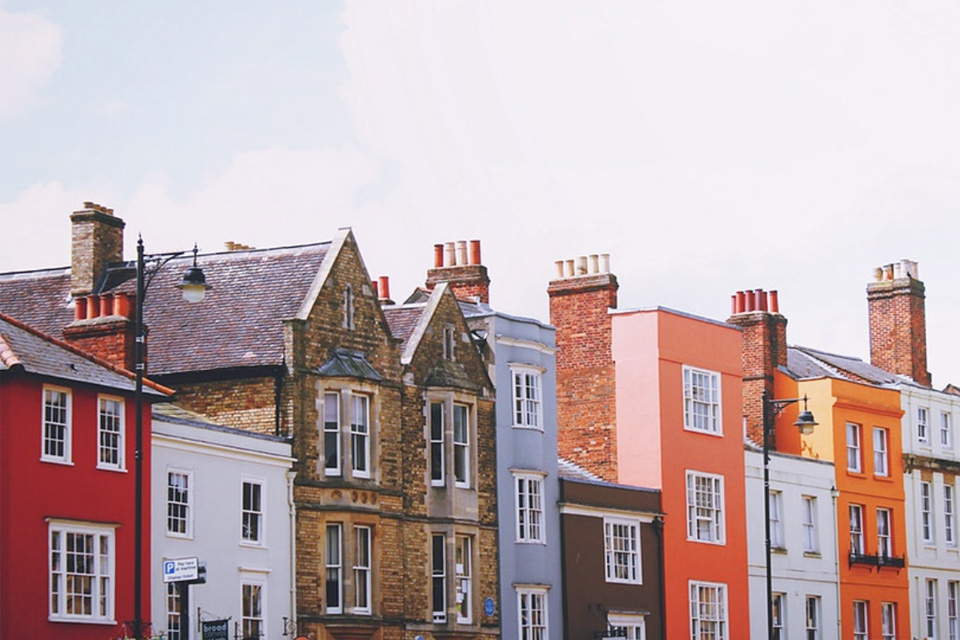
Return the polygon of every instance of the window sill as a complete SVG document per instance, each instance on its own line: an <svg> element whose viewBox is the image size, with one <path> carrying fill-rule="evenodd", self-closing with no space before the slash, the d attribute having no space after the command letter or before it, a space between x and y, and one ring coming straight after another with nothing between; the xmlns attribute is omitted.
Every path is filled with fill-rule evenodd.
<svg viewBox="0 0 960 640"><path fill-rule="evenodd" d="M98 618L74 616L75 617L50 615L47 620L50 622L59 623L82 624L109 625L117 625L116 620L109 618Z"/></svg>
<svg viewBox="0 0 960 640"><path fill-rule="evenodd" d="M73 461L69 460L52 458L45 458L41 457L40 461L44 463L55 464L65 466L75 466Z"/></svg>
<svg viewBox="0 0 960 640"><path fill-rule="evenodd" d="M128 471L126 468L122 467L105 466L97 465L97 470L101 470L106 471L122 473L127 473Z"/></svg>
<svg viewBox="0 0 960 640"><path fill-rule="evenodd" d="M239 546L242 547L256 549L262 549L266 550L267 548L265 544L261 542L255 542L242 540L239 542Z"/></svg>
<svg viewBox="0 0 960 640"><path fill-rule="evenodd" d="M803 555L805 556L803 557L814 558L822 558L822 556L820 552L814 551L804 551Z"/></svg>
<svg viewBox="0 0 960 640"><path fill-rule="evenodd" d="M544 427L540 426L529 425L517 424L513 424L511 428L531 431L544 432Z"/></svg>
<svg viewBox="0 0 960 640"><path fill-rule="evenodd" d="M518 539L514 541L516 544L531 545L546 545L546 540L524 540Z"/></svg>
<svg viewBox="0 0 960 640"><path fill-rule="evenodd" d="M788 550L784 547L780 546L772 546L771 549L771 553L784 555L788 554Z"/></svg>
<svg viewBox="0 0 960 640"><path fill-rule="evenodd" d="M166 538L185 540L193 540L194 538L192 533L187 534L185 533L179 533L166 531L165 534Z"/></svg>
<svg viewBox="0 0 960 640"><path fill-rule="evenodd" d="M882 475L874 474L873 479L880 482L892 483L894 481L892 477L888 474L886 475Z"/></svg>
<svg viewBox="0 0 960 640"><path fill-rule="evenodd" d="M714 541L708 540L702 540L695 538L691 538L687 537L687 542L693 543L713 545L716 546L725 546L725 540Z"/></svg>
<svg viewBox="0 0 960 640"><path fill-rule="evenodd" d="M863 479L867 479L868 475L861 470L856 470L847 468L846 472L847 476L857 478Z"/></svg>
<svg viewBox="0 0 960 640"><path fill-rule="evenodd" d="M725 435L722 431L714 431L698 429L684 426L684 431L691 433L706 435L721 438Z"/></svg>

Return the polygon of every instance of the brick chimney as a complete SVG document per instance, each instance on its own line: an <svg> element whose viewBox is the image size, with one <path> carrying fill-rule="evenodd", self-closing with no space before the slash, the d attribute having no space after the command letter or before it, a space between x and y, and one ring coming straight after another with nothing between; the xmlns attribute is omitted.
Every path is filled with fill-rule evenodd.
<svg viewBox="0 0 960 640"><path fill-rule="evenodd" d="M113 215L113 210L91 202L84 202L84 209L71 213L72 231L71 283L70 293L74 296L83 296L92 293L107 264L122 261L124 221Z"/></svg>
<svg viewBox="0 0 960 640"><path fill-rule="evenodd" d="M763 411L762 394L765 389L773 399L774 372L778 367L787 365L786 318L779 313L778 291L767 292L760 289L736 292L732 297L732 315L726 322L742 328L743 398L743 414L745 418L747 437L755 443L762 446L763 428ZM769 446L776 450L775 433L772 433Z"/></svg>
<svg viewBox="0 0 960 640"><path fill-rule="evenodd" d="M434 267L427 272L426 288L431 291L440 283L445 282L449 283L454 294L459 299L466 300L475 298L484 303L489 303L489 279L486 267L481 264L480 240L470 240L468 256L466 241L451 242L434 245Z"/></svg>
<svg viewBox="0 0 960 640"><path fill-rule="evenodd" d="M607 481L616 482L618 478L617 458L615 365L612 356L612 320L608 311L617 307L618 280L609 270L609 256L604 254L557 262L557 278L549 283L550 321L556 328L556 365L559 456L573 461Z"/></svg>
<svg viewBox="0 0 960 640"><path fill-rule="evenodd" d="M927 370L927 355L925 313L925 286L918 278L918 267L916 261L903 260L874 270L874 281L867 284L871 358L871 364L893 373L908 376L918 383L928 387L932 385L931 375Z"/></svg>
<svg viewBox="0 0 960 640"><path fill-rule="evenodd" d="M118 292L111 294L80 296L75 298L75 320L63 330L64 339L77 347L114 365L133 371L135 363L135 324L132 318L131 310L133 302L127 294ZM143 359L146 363L146 349Z"/></svg>

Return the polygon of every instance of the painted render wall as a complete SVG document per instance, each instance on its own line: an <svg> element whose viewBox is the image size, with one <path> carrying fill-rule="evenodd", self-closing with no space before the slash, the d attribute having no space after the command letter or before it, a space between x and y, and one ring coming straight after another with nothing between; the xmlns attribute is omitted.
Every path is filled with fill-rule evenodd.
<svg viewBox="0 0 960 640"><path fill-rule="evenodd" d="M664 523L664 554L667 634L672 638L685 638L690 636L690 581L726 584L729 638L747 637L749 626L745 492L743 445L741 329L728 324L667 309L613 312L613 356L616 364L617 424L619 483L661 489ZM687 495L686 480L688 471L723 476L725 539L721 544L687 540ZM721 435L685 430L683 368L684 364L720 374Z"/></svg>
<svg viewBox="0 0 960 640"><path fill-rule="evenodd" d="M936 597L934 627L937 637L950 639L949 582L960 581L960 528L957 523L958 474L960 470L960 455L958 447L957 426L960 422L960 396L901 383L901 405L904 411L902 425L904 460L904 487L909 566L908 571L910 585L911 635L920 638L927 637L926 607L926 580L936 580ZM924 541L921 512L921 482L930 482L932 490L932 540ZM951 544L947 536L945 486L953 486L953 539ZM921 407L927 409L928 421L926 442L922 441L918 427L918 411ZM941 416L948 413L951 429L945 445L941 432ZM960 620L952 624L960 632Z"/></svg>
<svg viewBox="0 0 960 640"><path fill-rule="evenodd" d="M198 639L196 615L198 606L204 613L203 620L230 619L230 634L233 638L234 623L241 620L241 582L245 580L263 585L265 592L263 607L264 637L280 637L283 632L283 618L293 619L293 603L292 488L293 476L290 444L277 438L155 415L152 436L153 470L151 479L153 530L153 549L151 561L152 591L151 612L155 630L166 630L165 586L162 580L162 563L164 559L196 556L207 565L206 584L190 586L190 632L183 640ZM170 469L192 473L192 536L179 536L166 533L167 501L167 474ZM244 479L263 482L263 545L256 546L241 540L241 490Z"/></svg>
<svg viewBox="0 0 960 640"><path fill-rule="evenodd" d="M782 545L772 550L771 561L773 592L785 595L784 622L785 638L806 637L806 597L811 596L820 597L820 638L840 637L839 620L838 566L835 498L832 491L834 483L834 464L771 451L769 470L771 492L780 492ZM748 542L750 584L751 638L765 638L767 631L765 533L764 516L763 459L762 451L750 448L745 451ZM815 551L806 551L804 545L803 496L815 498Z"/></svg>
<svg viewBox="0 0 960 640"><path fill-rule="evenodd" d="M504 640L519 639L519 615L515 585L549 587L547 594L548 635L552 638L563 638L563 604L560 521L558 507L559 493L557 436L555 349L555 328L535 320L491 312L480 316L468 317L469 323L475 329L482 326L487 333L489 374L497 390L496 416L497 436L498 511L500 539L500 579L501 591L497 605L502 614L501 634ZM543 472L544 544L517 543L516 489L512 470ZM541 392L543 430L515 427L512 375L511 365L527 365L542 371Z"/></svg>

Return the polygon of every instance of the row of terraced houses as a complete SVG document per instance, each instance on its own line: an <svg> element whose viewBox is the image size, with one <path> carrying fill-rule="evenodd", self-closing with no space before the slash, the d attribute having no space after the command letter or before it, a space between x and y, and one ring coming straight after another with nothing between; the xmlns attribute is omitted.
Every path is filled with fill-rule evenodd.
<svg viewBox="0 0 960 640"><path fill-rule="evenodd" d="M445 638L738 640L743 638L960 639L960 544L957 527L959 389L935 390L926 364L925 291L916 263L906 260L879 268L867 284L871 361L788 344L777 291L735 291L726 321L664 308L619 309L617 281L604 254L559 261L549 284L550 323L512 315L491 304L491 281L477 241L436 244L423 286L395 302L387 277L371 278L352 231L342 228L330 241L264 250L234 243L218 254L148 256L146 383L144 391L143 505L141 609L151 639L441 640ZM125 223L110 209L87 202L70 216L72 247L69 267L0 274L0 636L91 639L130 637L134 615L135 499L135 265L123 259ZM200 266L212 287L202 303L186 305L174 287L185 268ZM203 565L205 579L182 581L166 571L175 562ZM804 408L816 416L812 434L793 426ZM772 595L767 595L767 537Z"/></svg>

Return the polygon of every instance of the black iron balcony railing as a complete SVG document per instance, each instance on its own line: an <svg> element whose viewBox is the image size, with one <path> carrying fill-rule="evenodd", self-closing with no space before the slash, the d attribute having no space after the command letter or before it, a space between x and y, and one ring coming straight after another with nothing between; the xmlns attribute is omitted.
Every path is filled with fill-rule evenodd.
<svg viewBox="0 0 960 640"><path fill-rule="evenodd" d="M875 566L879 569L885 567L900 569L905 567L905 558L902 556L895 556L867 554L852 551L849 555L849 562L850 566L857 565Z"/></svg>

